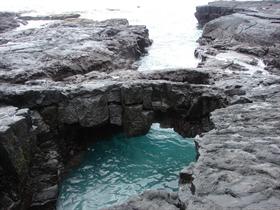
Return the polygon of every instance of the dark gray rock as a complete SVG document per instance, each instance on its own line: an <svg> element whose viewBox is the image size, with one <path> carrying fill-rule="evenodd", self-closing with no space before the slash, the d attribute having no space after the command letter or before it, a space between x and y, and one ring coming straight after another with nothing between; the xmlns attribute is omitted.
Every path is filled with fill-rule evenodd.
<svg viewBox="0 0 280 210"><path fill-rule="evenodd" d="M190 112L186 115L181 113L180 116L187 116L191 119L198 118L201 122L199 126L203 126L203 120L212 130L195 137L199 156L197 162L191 165L180 172L179 201L185 205L180 205L182 209L195 210L217 209L221 210L228 209L269 209L276 210L280 208L279 179L279 126L279 114L280 88L279 77L275 74L279 69L279 20L280 2L270 1L253 2L219 1L197 9L197 16L200 23L205 25L199 48L196 52L197 56L202 58L200 68L209 74L208 86L192 85L187 91L187 86L181 87L177 84L158 84L151 89L145 89L144 93L149 97L144 101L145 107L153 107L153 111L177 110L175 104L168 104L172 101L180 101L181 105L189 101L189 108L184 108ZM142 204L144 199L135 199L130 206L130 201L116 207L116 209L137 208ZM176 127L181 127L180 131L185 129L189 131L195 127L196 122L187 121ZM181 92L171 90L178 88L183 92L181 99L185 97L189 100L175 100L168 97L169 93L175 96ZM211 113L212 128L210 125L209 118L200 118ZM261 58L269 66L265 68L260 64ZM150 206L156 205L157 201L149 201L148 210ZM212 111L223 104L230 106ZM155 80L165 78L159 75L154 77ZM226 95L227 101L217 97ZM212 88L216 94L211 95L211 90L205 88ZM188 97L186 92L191 93ZM272 72L270 66L274 68Z"/></svg>
<svg viewBox="0 0 280 210"><path fill-rule="evenodd" d="M213 5L209 4L211 5L203 6L198 6L196 9L195 17L196 17L200 26L204 26L207 22L211 22L210 21L220 17L223 16L229 15L237 12L246 11L247 9L240 8L236 8L236 5L228 6L226 7Z"/></svg>
<svg viewBox="0 0 280 210"><path fill-rule="evenodd" d="M33 196L33 203L31 207L34 208L38 207L41 208L50 204L50 203L55 204L58 194L58 187L59 186L55 185L54 186L46 188L41 191L37 193Z"/></svg>
<svg viewBox="0 0 280 210"><path fill-rule="evenodd" d="M243 95L247 94L245 93L247 92L239 88L231 88L233 89L229 89L225 91L225 95L226 94L230 96L232 96L239 95L237 96Z"/></svg>
<svg viewBox="0 0 280 210"><path fill-rule="evenodd" d="M31 20L62 20L75 18L79 18L80 16L80 14L53 14L55 15L41 16L31 16L21 15L18 17L19 19L28 21Z"/></svg>
<svg viewBox="0 0 280 210"><path fill-rule="evenodd" d="M7 171L8 171L19 180L22 182L27 178L29 166L31 159L32 148L34 144L34 136L32 128L32 124L28 109L19 109L15 107L5 106L0 108L0 145L0 151L1 159L0 163L2 168Z"/></svg>
<svg viewBox="0 0 280 210"><path fill-rule="evenodd" d="M163 69L165 70L151 71L144 71L143 74L142 78L144 79L155 80L165 80L177 82L187 82L193 84L208 84L209 75L207 72L198 70L199 69Z"/></svg>
<svg viewBox="0 0 280 210"><path fill-rule="evenodd" d="M98 22L82 19L70 19L55 23L40 29L32 29L21 31L15 31L3 34L2 38L8 41L1 45L0 56L0 65L0 81L15 83L23 83L32 79L47 78L54 80L62 80L67 77L78 74L84 74L92 71L111 72L117 69L130 69L138 58L145 53L145 48L152 44L148 36L148 31L145 26L133 26L129 25L127 20L123 19L117 19Z"/></svg>
<svg viewBox="0 0 280 210"><path fill-rule="evenodd" d="M110 124L120 126L122 125L122 121L123 109L121 105L113 104L111 104L107 107L109 108L110 120Z"/></svg>
<svg viewBox="0 0 280 210"><path fill-rule="evenodd" d="M107 99L105 95L99 95L95 96L89 95L85 95L83 96L77 97L70 100L65 104L61 104L59 107L58 112L60 120L63 123L70 124L79 123L81 126L86 127L91 127L104 124L109 120L109 111L108 106Z"/></svg>
<svg viewBox="0 0 280 210"><path fill-rule="evenodd" d="M188 112L188 118L192 119L200 119L207 116L213 111L218 108L225 106L226 102L223 103L223 99L219 97L208 95L203 95L194 99Z"/></svg>
<svg viewBox="0 0 280 210"><path fill-rule="evenodd" d="M251 60L251 55L256 59L269 57L275 59L277 58L277 51L273 45L278 43L278 26L274 25L279 18L279 4L275 2L260 2L214 2L204 8L210 13L214 13L213 18L217 9L211 11L212 6L230 9L234 5L234 9L254 10L254 12L239 10L225 16L221 12L217 19L212 20L211 15L205 19L206 24L200 44L205 45L197 51L204 59L199 67L207 68L210 75L210 84L223 89L232 106L216 110L210 114L214 125L214 129L195 138L198 145L199 158L196 163L185 169L180 174L180 182L179 199L185 203L186 209L279 209L279 194L278 190L279 180L275 177L279 170L278 159L274 149L278 150L278 115L279 91L279 77L267 71ZM234 60L224 60L226 54L233 56ZM273 48L273 54L268 51ZM239 52L237 54L231 51Z"/></svg>
<svg viewBox="0 0 280 210"><path fill-rule="evenodd" d="M98 132L104 127L121 129L129 136L133 136L146 134L155 120L154 112L163 117L171 113L185 123L187 114L191 114L194 109L190 109L192 103L204 94L224 100L220 90L209 86L210 74L196 69L188 69L152 71L142 73L131 70L136 60L145 53L145 47L150 45L151 41L148 37L148 31L145 26L131 26L125 19L110 20L99 22L81 19L68 19L63 21L58 21L43 28L18 31L8 31L2 34L0 54L0 104L7 104L26 109L8 108L3 106L0 128L3 130L0 145L1 151L0 178L0 194L1 208L17 207L23 209L53 209L57 198L57 184L68 169L68 165L78 163L81 158L80 152L86 150L82 140L87 137L87 133ZM176 196L157 191L145 195L148 199L143 209L150 205L154 208L176 209L181 207ZM209 110L203 110L204 115L209 114ZM20 178L20 183L12 178ZM34 145L30 146L34 136ZM177 130L183 130L179 125ZM93 133L94 137L100 133ZM151 202L156 201L156 206Z"/></svg>
<svg viewBox="0 0 280 210"><path fill-rule="evenodd" d="M32 157L36 140L36 136L34 135L30 113L29 109L19 109L15 107L9 106L1 106L0 109L0 202L0 209L15 209L20 207L21 201L21 193L24 189L29 175L29 167L32 161Z"/></svg>
<svg viewBox="0 0 280 210"><path fill-rule="evenodd" d="M232 105L237 104L254 103L253 102L253 101L245 97L239 97L239 98L231 102Z"/></svg>
<svg viewBox="0 0 280 210"><path fill-rule="evenodd" d="M195 187L195 196L189 197L185 201L187 209L211 209L216 206L220 209L240 208L243 209L279 209L280 205L280 201L279 193L277 189L280 183L278 178L279 170L279 131L278 127L279 115L278 105L273 102L261 102L259 103L236 105L214 111L212 114L212 119L215 124L215 130L208 132L202 137L196 139L200 146L199 152L200 156L197 163L192 168L192 177L194 177L193 183ZM209 206L204 205L209 203ZM184 193L179 194L184 195Z"/></svg>
<svg viewBox="0 0 280 210"><path fill-rule="evenodd" d="M131 210L136 210L134 209L141 210L148 210L146 209L153 210L161 209L164 210L175 210L184 209L183 205L178 198L178 195L175 193L169 193L164 191L156 190L151 190L145 192L137 197L133 198L129 200L125 203L121 205L103 209L106 210L124 210L122 209Z"/></svg>
<svg viewBox="0 0 280 210"><path fill-rule="evenodd" d="M230 45L239 42L257 46L259 45L264 46L271 46L280 42L276 35L280 33L280 25L269 20L255 17L245 14L236 13L228 16L223 16L208 23L204 27L202 38L205 38L212 42L222 42L226 45ZM266 28L266 31L261 29ZM262 31L262 33L259 32Z"/></svg>
<svg viewBox="0 0 280 210"><path fill-rule="evenodd" d="M17 18L17 14L16 13L6 12L0 12L0 33L6 32L10 30L14 29L20 26L20 23L25 23L27 22L21 21ZM0 41L0 45L2 42L4 43L8 41L6 40L1 37Z"/></svg>
<svg viewBox="0 0 280 210"><path fill-rule="evenodd" d="M142 104L143 100L143 89L141 85L135 84L129 84L127 85L123 85L121 88L121 92L123 104L125 105Z"/></svg>
<svg viewBox="0 0 280 210"><path fill-rule="evenodd" d="M262 58L268 66L267 68L275 71L275 68L279 68L279 39L280 29L279 25L280 15L279 11L280 9L280 4L276 1L262 1L256 2L252 1L238 2L227 2L220 1L209 3L209 6L197 7L197 17L200 22L206 23L204 27L203 34L199 41L203 45L211 44L212 47L223 49L233 49L242 53L251 54ZM226 10L231 12L223 14L224 13L215 14L213 8L216 8L214 10ZM213 13L214 18L210 18Z"/></svg>
<svg viewBox="0 0 280 210"><path fill-rule="evenodd" d="M133 136L142 135L148 132L152 124L153 120L153 112L151 111L147 111L143 110L143 106L141 105L136 105L132 106L128 106L124 107L124 109L123 124L125 133L129 136Z"/></svg>
<svg viewBox="0 0 280 210"><path fill-rule="evenodd" d="M230 15L234 13L242 13L251 14L251 15L264 17L267 19L277 20L278 18L279 12L277 11L280 7L279 2L275 1L216 1L212 2L209 2L208 5L201 6L197 6L195 16L197 19L200 25L203 25L202 26L210 21L220 17Z"/></svg>
<svg viewBox="0 0 280 210"><path fill-rule="evenodd" d="M34 192L32 205L38 209L51 205L55 202L57 194L56 185L64 168L62 157L66 160L84 148L72 140L84 137L87 132L109 127L123 128L126 135L131 136L147 134L152 122L167 118L174 129L184 136L194 136L213 128L208 116L212 114L215 129L196 138L199 155L198 162L180 173L180 188L179 195L160 191L147 192L113 209L255 209L279 209L278 149L278 107L280 95L280 78L259 66L259 60L261 55L277 69L278 44L277 7L273 8L274 3L256 3L254 8L235 7L233 14L224 16L219 8L208 10L210 19L220 16L205 25L203 36L200 42L203 46L197 50L197 56L204 58L199 69L188 69L151 71L144 73L129 70L150 43L147 30L144 26L129 26L126 20L109 20L100 22L78 19L64 20L41 29L4 33L3 37L6 41L1 44L0 87L0 103L33 109L33 115L26 115L37 136L37 148L34 147L34 156L31 161L31 167L26 169L32 174L29 183ZM12 197L12 190L18 196L23 193L8 187L11 180L4 180L7 191L0 198L9 206L13 205L19 200ZM237 104L226 108L213 111L229 104ZM234 3L220 3L225 7ZM4 171L0 169L0 179ZM263 11L264 4L267 12Z"/></svg>

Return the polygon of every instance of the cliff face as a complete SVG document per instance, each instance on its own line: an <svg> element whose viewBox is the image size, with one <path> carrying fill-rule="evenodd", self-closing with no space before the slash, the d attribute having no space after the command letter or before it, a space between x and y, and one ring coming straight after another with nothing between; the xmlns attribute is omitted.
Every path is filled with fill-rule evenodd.
<svg viewBox="0 0 280 210"><path fill-rule="evenodd" d="M280 98L279 51L278 2L216 2L197 9L196 16L201 24L205 24L200 44L195 53L202 60L197 68L139 72L132 70L137 66L135 62L145 52L145 48L151 44L147 29L143 26L130 26L126 20L110 20L99 22L75 18L59 21L43 28L20 31L7 31L1 34L0 57L0 121L0 149L1 153L0 170L0 203L4 209L54 209L58 191L58 184L72 159L85 149L84 140L89 135L95 136L105 130L108 132L123 131L129 136L146 134L153 122L167 121L177 132L185 136L195 136L197 148L199 154L197 162L180 172L180 189L178 193L170 193L163 191L149 191L111 209L146 209L150 208L175 209L279 209L279 147L280 149L278 103Z"/></svg>
<svg viewBox="0 0 280 210"><path fill-rule="evenodd" d="M8 123L7 128L1 134L1 178L1 208L24 209L50 209L54 208L58 192L58 183L74 157L85 149L84 140L89 135L97 136L105 129L111 133L115 131L122 131L129 136L141 135L147 133L152 123L164 120L183 135L192 136L210 129L209 113L217 108L222 107L227 103L222 91L209 85L209 74L197 69L185 69L139 72L132 70L137 66L135 62L139 57L145 53L145 48L150 45L151 41L148 37L148 30L143 26L130 26L126 20L118 19L97 22L88 20L71 18L51 24L42 28L19 31L9 31L1 34L0 58L0 100L3 117L1 124ZM12 175L16 181L11 180Z"/></svg>
<svg viewBox="0 0 280 210"><path fill-rule="evenodd" d="M217 67L212 73L215 79L215 84L224 89L226 94L230 97L229 101L231 105L225 108L217 110L211 113L211 118L215 126L215 129L196 139L199 146L200 155L197 163L182 171L181 176L181 187L178 198L186 204L187 209L279 209L280 199L278 187L280 183L277 175L280 169L278 153L280 147L278 130L279 124L279 117L277 105L280 99L279 68L277 61L279 57L279 38L280 30L278 22L280 11L278 2L214 2L206 6L197 8L197 17L199 21L205 23L202 36L199 41L201 45L196 52L203 60L200 64L201 68ZM221 14L220 11L232 11ZM245 104L234 104L238 101ZM239 97L236 102L235 97Z"/></svg>
<svg viewBox="0 0 280 210"><path fill-rule="evenodd" d="M208 73L211 87L219 88L226 96L228 103L227 107L213 111L210 118L214 125L214 129L195 137L199 154L198 160L181 171L179 183L180 188L177 194L159 191L148 191L122 204L108 209L147 209L151 207L162 209L186 209L191 210L204 209L269 209L276 210L280 208L279 180L278 176L280 168L279 161L280 142L279 133L279 114L278 105L280 100L279 53L279 3L269 1L255 2L219 1L197 8L196 16L200 24L204 26L202 36L199 40L200 45L196 50L195 55L202 59L198 69Z"/></svg>
<svg viewBox="0 0 280 210"><path fill-rule="evenodd" d="M5 107L1 107L0 110L0 140L1 138L0 147L0 173L1 179L0 184L1 190L1 194L8 190L16 195L19 193L17 186L23 186L28 178L29 167L31 162L32 156L32 149L34 146L36 141L36 137L34 134L34 130L32 126L31 118L28 109L20 109L10 106ZM1 203L9 203L9 201L12 206L9 196L5 195L1 195Z"/></svg>

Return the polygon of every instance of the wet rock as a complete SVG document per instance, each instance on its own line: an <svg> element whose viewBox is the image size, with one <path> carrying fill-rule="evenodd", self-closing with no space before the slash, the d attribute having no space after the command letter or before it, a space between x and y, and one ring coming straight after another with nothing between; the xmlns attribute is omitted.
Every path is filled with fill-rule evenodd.
<svg viewBox="0 0 280 210"><path fill-rule="evenodd" d="M24 189L29 173L29 166L32 161L32 155L34 151L35 142L36 138L33 131L31 118L30 115L30 111L27 109L19 109L15 107L9 106L1 106L0 109L0 202L0 208L7 209L19 208L22 197L20 193Z"/></svg>
<svg viewBox="0 0 280 210"><path fill-rule="evenodd" d="M212 8L229 10L234 9L234 10L230 15L226 14L226 15L221 14L218 19L201 19L206 23L203 32L203 34L199 41L203 45L222 46L224 49L229 48L239 52L254 55L263 59L268 66L268 69L272 69L275 67L279 67L278 59L280 54L279 51L279 38L280 29L278 24L280 19L279 10L279 4L275 2L259 1L261 2L219 2L221 1L211 3L207 6L202 7L209 13L212 14ZM199 10L199 7L197 12L203 16L204 13ZM200 16L197 17L199 21Z"/></svg>
<svg viewBox="0 0 280 210"><path fill-rule="evenodd" d="M226 94L230 96L239 95L237 96L244 95L246 94L246 91L245 91L240 88L231 88L233 89L229 89L225 91L225 95Z"/></svg>
<svg viewBox="0 0 280 210"><path fill-rule="evenodd" d="M147 111L143 110L143 106L141 105L136 105L132 106L128 106L124 107L124 113L123 124L125 133L129 136L133 136L142 135L148 132L152 124L153 120L153 112L151 111Z"/></svg>
<svg viewBox="0 0 280 210"><path fill-rule="evenodd" d="M13 120L21 117L29 122L30 129L27 134L16 127L12 139L20 138L22 134L26 140L33 133L37 139L36 144L32 149L32 156L29 161L30 165L13 171L23 171L30 174L24 185L14 185L9 172L8 177L0 171L0 178L4 177L0 188L7 189L7 205L24 204L26 208L30 206L30 197L34 198L31 202L32 209L50 209L54 207L57 195L57 184L61 178L61 174L67 170L65 165L71 156L80 157L78 153L84 150L87 133L93 132L96 137L102 129L117 127L118 131L122 128L127 136L143 135L147 133L152 123L157 120L154 115L171 119L176 122L173 127L179 132L189 136L194 136L199 133L210 130L209 113L225 104L224 88L228 82L216 81L214 75L221 79L220 68L164 70L141 73L133 70L134 62L145 53L145 47L150 45L151 41L148 37L148 31L145 26L132 26L124 19L109 20L98 22L78 18L58 21L43 28L18 31L3 32L3 40L0 51L0 103L31 109L26 115L18 114L17 107L13 113ZM143 200L133 202L132 206L141 208L172 209L184 208L177 195L158 191L143 194ZM22 157L12 156L8 153L3 160L18 161ZM20 153L19 144L9 144L10 147ZM271 95L276 90L271 90Z"/></svg>
<svg viewBox="0 0 280 210"><path fill-rule="evenodd" d="M111 102L114 103L121 103L121 88L118 86L117 86L113 88L109 91L107 93L108 102L111 103Z"/></svg>
<svg viewBox="0 0 280 210"><path fill-rule="evenodd" d="M0 33L6 32L15 28L19 27L21 22L25 23L24 22L19 20L16 13L6 12L0 12ZM2 40L3 37L1 37L0 41L1 40ZM6 40L5 42L7 42ZM1 41L0 42L1 44Z"/></svg>
<svg viewBox="0 0 280 210"><path fill-rule="evenodd" d="M202 137L196 139L200 146L200 156L197 162L192 169L194 179L193 183L196 189L194 196L185 201L189 209L199 209L202 203L212 203L208 207L204 206L205 209L212 209L213 205L223 209L231 208L258 209L266 208L271 209L279 209L279 194L275 187L279 185L278 175L279 169L277 153L279 147L278 128L279 114L278 106L272 102L261 102L257 103L230 106L226 108L217 110L212 113L212 119L215 125L215 130L208 132Z"/></svg>
<svg viewBox="0 0 280 210"><path fill-rule="evenodd" d="M231 102L232 105L237 104L254 103L253 102L253 101L245 97L239 97L239 98Z"/></svg>
<svg viewBox="0 0 280 210"><path fill-rule="evenodd" d="M201 24L205 24L203 36L200 40L201 47L197 50L197 56L203 59L199 67L209 74L209 86L194 85L180 87L178 92L172 90L178 88L179 84L158 84L151 89L143 89L148 98L144 100L145 107L152 107L155 112L160 111L161 115L168 110L177 111L175 104L170 103L170 101L178 101L181 106L188 100L190 106L183 106L188 114L180 114L181 118L188 116L190 121L177 121L177 125L173 124L174 129L194 136L202 131L202 125L206 124L205 133L196 137L198 156L197 162L180 172L180 187L178 195L182 209L194 210L201 209L270 209L275 210L280 208L279 185L279 128L279 110L280 93L279 76L273 73L279 69L279 53L277 48L279 41L279 6L277 2L266 1L254 2L218 1L197 9L197 16ZM138 199L130 205L129 201L115 208L137 208L143 201ZM274 72L269 71L270 67L265 68L261 63L262 58L267 65L273 66ZM206 88L214 88L216 94L211 95L209 89L205 92ZM181 97L170 99L169 93L173 94ZM157 201L151 201L147 209L151 206L156 205ZM229 103L216 95L223 96L224 93ZM154 80L165 78L155 74ZM227 108L215 109L224 105L229 105ZM185 92L192 93L188 96ZM207 118L210 113L211 119Z"/></svg>
<svg viewBox="0 0 280 210"><path fill-rule="evenodd" d="M34 129L38 134L45 133L49 132L49 127L44 121L42 117L39 113L40 112L34 111L32 111L31 114L32 119L32 123L34 127Z"/></svg>
<svg viewBox="0 0 280 210"><path fill-rule="evenodd" d="M203 25L202 26L208 22L220 17L230 15L234 13L241 13L250 14L255 16L259 16L265 17L268 19L273 19L277 20L278 16L275 17L274 14L277 15L277 12L276 12L279 7L279 5L275 2L261 1L257 2L253 1L216 1L214 2L209 2L208 5L202 6L198 6L196 9L195 17L196 17L200 25ZM273 14L271 13L272 9L274 11ZM260 15L256 12L261 12L261 14Z"/></svg>
<svg viewBox="0 0 280 210"><path fill-rule="evenodd" d="M86 95L84 96L78 97L68 101L67 104L61 104L58 111L60 117L60 121L63 123L70 124L79 123L81 126L86 127L92 127L97 125L101 125L105 123L109 120L109 111L108 107L107 98L103 95L96 95L98 96L90 95Z"/></svg>
<svg viewBox="0 0 280 210"><path fill-rule="evenodd" d="M118 206L114 206L109 208L104 208L107 210L119 210L123 209L132 210L137 209L141 210L152 209L175 210L184 209L183 205L178 198L178 195L175 193L169 193L164 191L156 190L151 190L145 192L137 197L133 198L129 200L125 203Z"/></svg>
<svg viewBox="0 0 280 210"><path fill-rule="evenodd" d="M1 143L0 141L1 154L1 161L0 163L4 170L8 171L15 176L19 180L23 182L28 174L28 170L31 158L32 149L34 142L34 135L33 135L31 119L29 115L29 109L19 109L15 107L5 106L0 108L0 121L1 119L0 128L0 135Z"/></svg>
<svg viewBox="0 0 280 210"><path fill-rule="evenodd" d="M23 83L30 80L41 78L48 78L54 80L62 80L67 77L78 74L84 74L92 71L111 72L117 69L129 69L138 58L145 53L145 48L152 44L148 37L148 31L145 26L135 26L129 25L127 20L123 19L108 20L99 22L82 19L72 19L54 23L43 28L20 31L16 31L3 34L2 38L8 41L6 44L2 44L0 52L1 56L0 62L2 67L0 71L0 80L4 82L19 83ZM108 32L109 30L115 33Z"/></svg>
<svg viewBox="0 0 280 210"><path fill-rule="evenodd" d="M160 70L156 71L147 71L143 72L143 78L151 80L165 80L177 82L186 82L194 84L206 84L208 83L209 75L208 73L204 71L200 71L197 69L181 69L171 70L165 69L161 71Z"/></svg>
<svg viewBox="0 0 280 210"><path fill-rule="evenodd" d="M19 18L20 19L28 21L31 20L63 20L71 18L79 18L80 16L80 14L54 14L56 15L40 16L32 16L20 15Z"/></svg>
<svg viewBox="0 0 280 210"><path fill-rule="evenodd" d="M35 209L37 207L42 209L45 206L47 206L51 204L53 205L56 201L56 199L58 195L58 187L59 186L55 185L54 186L46 188L39 192L34 195L33 199L33 203L31 207L33 209Z"/></svg>
<svg viewBox="0 0 280 210"><path fill-rule="evenodd" d="M274 44L279 42L278 37L277 39L277 34L279 34L279 24L272 23L268 20L260 18L253 17L246 14L235 13L231 15L221 17L210 22L206 24L203 33L202 38L206 36L208 40L217 42L221 41L228 45L240 42L243 43L247 43L251 45L256 45L271 46ZM271 26L267 29L261 33L259 32L268 25Z"/></svg>
<svg viewBox="0 0 280 210"><path fill-rule="evenodd" d="M133 84L129 85L129 84L127 85L123 85L121 89L122 100L125 105L142 104L143 100L143 89L141 85Z"/></svg>
<svg viewBox="0 0 280 210"><path fill-rule="evenodd" d="M123 109L121 105L111 104L107 107L109 108L110 119L110 123L113 125L121 126L122 124L122 119Z"/></svg>
<svg viewBox="0 0 280 210"><path fill-rule="evenodd" d="M235 8L234 6L230 7L217 6L213 5L213 7L211 4L207 6L201 6L197 7L196 11L195 16L197 19L200 26L204 26L207 22L211 22L210 21L220 17L223 16L229 15L239 11L245 11L245 9L239 8Z"/></svg>
<svg viewBox="0 0 280 210"><path fill-rule="evenodd" d="M237 48L235 50L242 53L254 55L259 57L264 56L268 53L268 48L264 47L252 46L237 46Z"/></svg>
<svg viewBox="0 0 280 210"><path fill-rule="evenodd" d="M200 119L207 116L208 115L214 110L218 107L223 107L225 104L221 98L209 95L202 95L194 100L188 112L188 118L193 119Z"/></svg>

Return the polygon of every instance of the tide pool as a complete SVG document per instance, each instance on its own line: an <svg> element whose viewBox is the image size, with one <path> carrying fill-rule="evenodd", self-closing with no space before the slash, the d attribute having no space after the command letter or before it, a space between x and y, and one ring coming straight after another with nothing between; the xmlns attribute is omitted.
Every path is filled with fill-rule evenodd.
<svg viewBox="0 0 280 210"><path fill-rule="evenodd" d="M127 138L121 134L117 135L110 139L102 140L97 142L89 148L81 165L72 171L62 184L60 189L60 193L57 205L58 210L74 210L97 209L117 204L124 201L133 195L138 194L149 189L157 189L164 188L171 191L178 190L178 174L181 169L195 160L196 153L194 143L192 139L183 138L172 129L160 128L159 124L153 124L148 134L140 137Z"/></svg>

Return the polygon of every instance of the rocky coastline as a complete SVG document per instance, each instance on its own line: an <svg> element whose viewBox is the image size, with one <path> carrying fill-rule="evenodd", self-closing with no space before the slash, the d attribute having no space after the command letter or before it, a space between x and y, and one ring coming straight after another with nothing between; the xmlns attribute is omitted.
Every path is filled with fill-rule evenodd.
<svg viewBox="0 0 280 210"><path fill-rule="evenodd" d="M79 18L76 14L66 16L42 17L36 18L49 20L56 18L56 22L38 29L13 30L18 24L19 19L17 14L0 13L1 22L0 29L0 160L0 209L55 209L59 183L71 162L85 149L88 139L93 139L105 132L123 132L130 137L147 133L153 122L161 122L169 125L182 135L195 138L199 155L196 163L182 170L180 174L180 188L178 193L170 193L163 190L148 191L118 206L114 206L108 209L280 209L280 181L278 177L280 170L279 105L280 93L279 58L280 26L277 20L280 13L279 2L235 2L215 2L197 9L196 17L203 28L203 34L199 41L200 45L194 54L202 60L199 66L193 69L174 69L140 72L136 71L138 59L146 53L146 48L152 44L146 27L129 25L126 19L115 19L98 22ZM19 21L35 20L34 18L26 17Z"/></svg>
<svg viewBox="0 0 280 210"><path fill-rule="evenodd" d="M279 68L277 63L279 59L279 25L278 20L280 2L272 1L251 2L225 1L217 1L197 8L196 16L200 25L203 29L203 33L199 41L200 45L196 50L195 55L202 59L198 69L209 74L210 87L222 89L228 103L226 107L213 111L210 118L214 128L195 137L199 154L197 161L181 171L179 178L179 193L171 193L163 190L155 191L147 191L123 204L109 208L110 210L133 209L185 209L189 210L236 209L246 209L250 210L265 209L276 210L280 208L279 151L280 153L279 123L280 117L278 109L280 98Z"/></svg>

